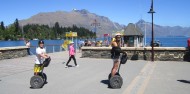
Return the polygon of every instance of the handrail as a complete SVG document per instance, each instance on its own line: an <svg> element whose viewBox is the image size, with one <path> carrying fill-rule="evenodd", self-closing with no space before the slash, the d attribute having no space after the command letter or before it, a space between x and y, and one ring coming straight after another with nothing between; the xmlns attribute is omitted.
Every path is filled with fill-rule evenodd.
<svg viewBox="0 0 190 94"><path fill-rule="evenodd" d="M54 44L50 44L46 45L43 46L60 46L62 45ZM32 47L39 47L37 46L29 46Z"/></svg>
<svg viewBox="0 0 190 94"><path fill-rule="evenodd" d="M50 44L46 45L43 46L46 48L46 52L49 53L60 52L65 50L66 49L62 48L62 45L52 44L48 45ZM30 46L30 52L33 54L37 53L35 51L35 50L38 46Z"/></svg>

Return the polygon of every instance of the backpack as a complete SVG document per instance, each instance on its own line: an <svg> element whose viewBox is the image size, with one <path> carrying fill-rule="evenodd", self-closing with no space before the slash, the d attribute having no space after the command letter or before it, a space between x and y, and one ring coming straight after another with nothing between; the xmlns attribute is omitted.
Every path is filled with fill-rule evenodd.
<svg viewBox="0 0 190 94"><path fill-rule="evenodd" d="M125 64L126 63L128 58L126 53L123 53L120 59L120 63L123 64Z"/></svg>

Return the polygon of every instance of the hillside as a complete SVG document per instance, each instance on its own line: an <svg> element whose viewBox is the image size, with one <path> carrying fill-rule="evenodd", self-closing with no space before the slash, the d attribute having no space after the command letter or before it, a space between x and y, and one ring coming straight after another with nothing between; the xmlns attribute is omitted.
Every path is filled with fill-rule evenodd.
<svg viewBox="0 0 190 94"><path fill-rule="evenodd" d="M24 25L27 24L43 24L48 25L52 27L57 22L59 22L59 25L63 27L70 27L74 25L76 25L78 27L84 27L95 32L95 26L92 26L92 23L93 25L95 18L99 26L96 27L97 35L101 36L106 33L112 34L110 33L113 31L117 31L122 29L123 27L124 26L114 22L112 22L109 18L102 16L97 15L93 13L88 12L88 11L84 9L82 10L73 10L69 12L61 11L54 12L40 13L31 17L31 18L24 20L20 20L19 23Z"/></svg>
<svg viewBox="0 0 190 94"><path fill-rule="evenodd" d="M91 13L87 10L83 9L81 10L73 10L69 12L64 11L48 12L40 13L33 16L28 19L22 20L19 21L19 23L23 25L30 24L43 24L48 25L52 27L57 22L59 22L59 25L63 27L70 27L74 25L75 25L78 27L84 27L94 32L97 31L97 36L99 37L104 36L102 35L106 33L110 34L114 31L119 31L124 28L124 25L111 21L108 17L101 16L94 13ZM162 26L154 24L154 30L155 36L190 36L190 27L183 27L177 26L173 27L169 26ZM147 36L151 36L152 26L150 22L145 22L144 20L140 20L135 24L140 27L144 35L145 30L145 26L144 23L146 23L146 32ZM98 25L95 31L95 26L93 26L91 25L95 22L93 21L96 20L99 26Z"/></svg>

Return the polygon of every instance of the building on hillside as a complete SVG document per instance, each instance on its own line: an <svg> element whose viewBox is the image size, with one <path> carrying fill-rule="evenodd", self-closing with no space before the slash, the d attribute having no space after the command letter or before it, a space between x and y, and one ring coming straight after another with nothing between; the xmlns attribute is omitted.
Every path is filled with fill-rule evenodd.
<svg viewBox="0 0 190 94"><path fill-rule="evenodd" d="M143 39L144 36L140 28L134 24L130 23L129 23L127 27L124 28L124 36L123 34L124 42L124 46L131 47L143 47L144 43L143 40L144 42L144 37Z"/></svg>

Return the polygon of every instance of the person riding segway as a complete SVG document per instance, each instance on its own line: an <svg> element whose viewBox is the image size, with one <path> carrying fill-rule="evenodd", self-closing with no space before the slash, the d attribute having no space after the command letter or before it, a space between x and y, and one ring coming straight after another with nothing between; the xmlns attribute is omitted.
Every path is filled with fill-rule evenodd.
<svg viewBox="0 0 190 94"><path fill-rule="evenodd" d="M120 47L121 47L121 34L117 33L119 34L116 34L114 42L113 40L111 44L112 48L111 53L111 57L113 60L113 67L111 71L111 72L108 77L109 81L109 86L112 88L121 88L122 84L123 84L123 80L119 73L119 71L121 64L125 64L127 61L127 53L126 53L123 51L122 51ZM120 58L120 53L123 53L121 57Z"/></svg>
<svg viewBox="0 0 190 94"><path fill-rule="evenodd" d="M46 80L47 82L47 77L45 73L43 71L44 67L48 67L49 63L50 63L51 59L46 53L46 51L44 47L44 41L41 40L38 42L38 46L40 47L36 48L36 56L34 68L34 75L35 76L31 77L30 82L31 88L41 88L46 82L47 84Z"/></svg>

